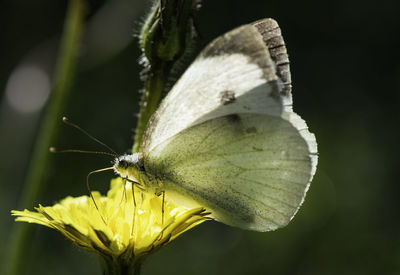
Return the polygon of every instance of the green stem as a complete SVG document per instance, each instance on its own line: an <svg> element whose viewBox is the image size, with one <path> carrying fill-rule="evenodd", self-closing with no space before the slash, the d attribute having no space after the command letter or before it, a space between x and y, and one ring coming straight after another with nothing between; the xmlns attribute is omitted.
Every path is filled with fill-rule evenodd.
<svg viewBox="0 0 400 275"><path fill-rule="evenodd" d="M144 55L148 63L147 65L144 83L144 88L141 100L139 115L134 141L133 152L138 152L143 139L143 135L147 126L148 121L156 109L164 94L165 88L173 66L185 55L193 40L193 36L192 32L193 26L192 18L197 8L197 0L157 0L152 10L149 14L142 27L140 39L140 45Z"/></svg>
<svg viewBox="0 0 400 275"><path fill-rule="evenodd" d="M60 51L58 57L54 81L46 112L41 123L37 136L24 185L22 197L19 205L19 209L32 208L37 205L42 195L47 183L47 178L50 165L50 160L49 147L53 145L58 135L60 120L69 96L76 69L77 58L82 34L83 24L85 16L85 5L84 0L70 0L66 16ZM14 228L7 252L8 257L5 261L4 265L6 270L5 274L21 274L24 264L30 241L32 240L32 228L29 224L17 223Z"/></svg>
<svg viewBox="0 0 400 275"><path fill-rule="evenodd" d="M103 275L140 275L142 262L140 261L129 261L127 262L120 260L109 258L105 258L101 257Z"/></svg>
<svg viewBox="0 0 400 275"><path fill-rule="evenodd" d="M138 122L135 135L133 152L138 152L143 136L145 130L148 122L152 114L153 114L162 98L164 89L167 82L168 76L170 72L171 67L169 61L167 64L166 62L160 64L157 69L152 69L149 75L146 79L144 85L144 89L141 100L140 112L139 113Z"/></svg>

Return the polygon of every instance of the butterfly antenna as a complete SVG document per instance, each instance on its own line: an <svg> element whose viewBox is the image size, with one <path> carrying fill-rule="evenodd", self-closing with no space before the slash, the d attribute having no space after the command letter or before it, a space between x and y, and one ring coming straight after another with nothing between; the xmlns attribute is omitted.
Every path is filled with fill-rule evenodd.
<svg viewBox="0 0 400 275"><path fill-rule="evenodd" d="M107 225L107 223L106 221L99 210L99 209L96 202L91 190L89 182L89 179L92 174L101 172L114 169L112 168L114 167L109 167L101 169L93 171L92 171L89 173L88 173L86 181L88 191L93 202L95 207L100 215L101 218L105 225Z"/></svg>
<svg viewBox="0 0 400 275"><path fill-rule="evenodd" d="M68 118L64 117L63 116L62 120L64 123L77 129L81 132L87 136L91 139L100 144L106 148L113 153L114 153L115 156L118 156L118 154L110 147L93 136L79 126L71 122Z"/></svg>
<svg viewBox="0 0 400 275"><path fill-rule="evenodd" d="M78 153L95 154L106 155L114 157L118 157L118 155L116 154L111 153L107 152L97 151L79 150L75 149L66 149L60 150L54 147L50 147L49 150L52 153Z"/></svg>

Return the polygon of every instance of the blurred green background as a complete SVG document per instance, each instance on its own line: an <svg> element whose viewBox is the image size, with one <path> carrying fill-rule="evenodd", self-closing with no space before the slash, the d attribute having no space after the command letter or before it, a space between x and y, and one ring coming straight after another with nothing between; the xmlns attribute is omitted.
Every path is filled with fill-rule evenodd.
<svg viewBox="0 0 400 275"><path fill-rule="evenodd" d="M262 233L244 231L213 222L208 222L188 232L147 260L143 268L144 274L400 274L399 202L400 186L398 179L399 141L400 62L400 5L398 1L329 1L203 0L197 19L202 38L193 52L193 56L210 40L239 25L267 17L275 18L281 26L290 57L293 83L294 110L305 119L317 138L320 155L318 170L304 204L295 218L287 227L274 232ZM14 223L9 211L17 207L28 162L44 105L47 98L68 1L40 0L2 0L0 4L1 41L0 46L0 240L0 257L8 253L5 243L11 236ZM80 60L79 71L65 115L120 152L129 152L138 110L138 93L142 86L140 80L139 51L134 36L150 5L150 1L134 0L90 1ZM100 274L96 256L77 249L58 232L36 225L31 225L35 231L32 245L25 245L29 256L20 264L26 266L26 274ZM87 193L85 178L89 171L109 166L111 160L107 157L72 154L52 155L52 164L47 171L49 183L44 196L38 203L49 205L68 195L78 196ZM60 119L61 135L56 145L60 148L98 149L97 145L73 129L62 124ZM95 175L93 189L106 190L112 173Z"/></svg>

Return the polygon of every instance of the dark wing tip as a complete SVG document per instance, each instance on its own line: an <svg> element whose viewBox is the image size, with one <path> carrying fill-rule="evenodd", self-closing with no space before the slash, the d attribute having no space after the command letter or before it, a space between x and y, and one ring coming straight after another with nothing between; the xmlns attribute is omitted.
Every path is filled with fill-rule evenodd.
<svg viewBox="0 0 400 275"><path fill-rule="evenodd" d="M207 58L224 55L239 54L246 56L250 63L256 64L263 70L264 78L268 81L277 81L277 76L275 70L274 62L271 58L263 40L258 31L252 24L248 24L236 28L220 36L213 41L203 50L199 56L199 58Z"/></svg>
<svg viewBox="0 0 400 275"><path fill-rule="evenodd" d="M273 19L267 18L252 23L251 25L255 26L258 31L261 35L264 42L269 51L270 55L276 66L276 71L277 75L282 82L283 86L281 92L283 96L290 96L291 92L291 78L289 62L287 51L284 40L282 36L280 28L277 22Z"/></svg>

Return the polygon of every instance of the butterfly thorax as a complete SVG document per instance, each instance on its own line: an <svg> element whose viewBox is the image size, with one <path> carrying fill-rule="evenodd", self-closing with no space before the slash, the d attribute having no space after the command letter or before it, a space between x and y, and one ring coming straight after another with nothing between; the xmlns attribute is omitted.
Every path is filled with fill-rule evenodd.
<svg viewBox="0 0 400 275"><path fill-rule="evenodd" d="M141 187L145 189L158 189L159 185L157 181L152 180L146 173L143 158L140 153L136 153L132 154L126 154L118 157L114 160L114 164L113 166L115 173L122 177L122 178L127 179L137 184Z"/></svg>

